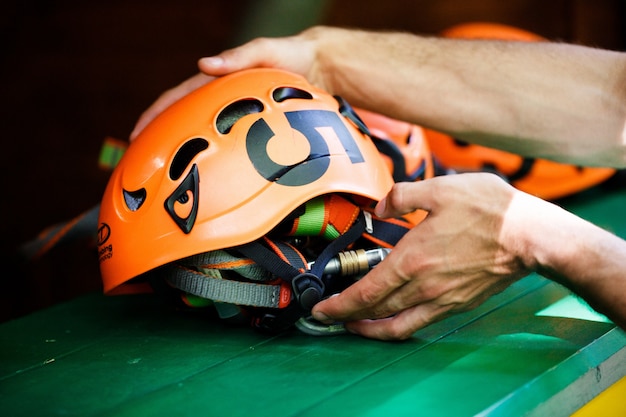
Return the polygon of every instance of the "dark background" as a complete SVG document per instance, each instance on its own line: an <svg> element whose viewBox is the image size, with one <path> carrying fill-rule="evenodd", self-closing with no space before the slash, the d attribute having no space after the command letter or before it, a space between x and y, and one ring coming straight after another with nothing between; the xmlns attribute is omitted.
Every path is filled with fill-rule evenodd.
<svg viewBox="0 0 626 417"><path fill-rule="evenodd" d="M258 36L276 36L294 33L314 23L399 30L433 34L453 24L470 21L489 21L509 24L533 31L547 38L618 50L626 50L624 1L618 0L385 0L335 1L277 0L255 1L233 0L110 0L105 2L4 0L0 8L2 98L0 104L2 129L1 168L1 280L0 322L74 297L88 291L99 291L101 287L95 250L84 241L57 248L35 263L21 263L15 249L51 224L71 218L98 203L110 173L99 168L97 162L103 139L108 136L126 139L140 113L162 92L195 73L197 59Z"/></svg>

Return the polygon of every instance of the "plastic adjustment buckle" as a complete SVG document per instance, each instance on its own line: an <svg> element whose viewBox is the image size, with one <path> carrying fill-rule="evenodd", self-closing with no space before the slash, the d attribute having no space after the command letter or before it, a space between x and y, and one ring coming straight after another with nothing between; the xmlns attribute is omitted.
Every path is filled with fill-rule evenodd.
<svg viewBox="0 0 626 417"><path fill-rule="evenodd" d="M259 317L255 317L252 322L252 326L258 330L267 333L275 333L279 331L283 330L283 324L277 316L273 314L266 313Z"/></svg>
<svg viewBox="0 0 626 417"><path fill-rule="evenodd" d="M298 318L300 316L294 311L283 311L277 314L265 313L257 317L254 317L251 323L252 327L263 333L270 334L276 334L290 328Z"/></svg>
<svg viewBox="0 0 626 417"><path fill-rule="evenodd" d="M313 274L309 273L302 273L293 278L291 282L295 298L303 309L308 312L312 309L315 304L322 300L325 288L324 284L320 278Z"/></svg>

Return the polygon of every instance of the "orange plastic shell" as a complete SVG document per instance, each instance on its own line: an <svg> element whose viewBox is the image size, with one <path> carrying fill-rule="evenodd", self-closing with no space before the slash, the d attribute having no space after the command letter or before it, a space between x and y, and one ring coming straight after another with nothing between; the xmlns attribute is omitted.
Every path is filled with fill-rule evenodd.
<svg viewBox="0 0 626 417"><path fill-rule="evenodd" d="M303 77L273 69L255 69L235 73L215 80L184 97L160 114L133 142L112 174L102 199L100 219L100 265L105 293L109 294L147 291L147 286L132 287L131 279L167 263L199 253L240 245L262 237L297 207L314 197L333 192L350 193L376 201L384 197L394 184L389 171L370 138L359 131L351 121L339 114L337 101L327 93L312 86ZM253 100L264 105L260 112L240 115L228 132L220 132L217 127L219 115L232 104L241 100ZM177 165L175 156L195 140L208 146L194 154L180 175L171 175L171 168ZM165 203L193 173L194 166L199 180L197 193L186 191L172 205L173 216L165 208ZM310 93L310 98L292 98L278 102L273 97L274 91L284 87ZM315 172L311 167L322 164L328 167L319 169L301 184L282 184L280 180L301 172ZM289 168L275 178L268 179L260 173L262 163ZM187 233L173 220L174 216L184 218L192 212L197 213L191 228ZM124 191L146 196L138 208L129 208ZM272 136L264 145L258 145L252 130ZM323 120L314 125L307 124L309 115L321 115ZM324 146L328 148L326 155L316 155ZM253 147L262 158L253 155L249 149ZM337 120L338 126L325 122Z"/></svg>

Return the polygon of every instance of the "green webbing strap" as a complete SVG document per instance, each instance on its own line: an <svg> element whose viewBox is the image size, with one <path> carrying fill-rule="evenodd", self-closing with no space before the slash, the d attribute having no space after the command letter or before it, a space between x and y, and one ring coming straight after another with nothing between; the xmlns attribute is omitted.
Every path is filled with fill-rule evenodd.
<svg viewBox="0 0 626 417"><path fill-rule="evenodd" d="M119 162L121 158L125 152L128 146L126 142L110 137L106 137L102 145L100 153L98 162L100 167L104 169L113 169Z"/></svg>
<svg viewBox="0 0 626 417"><path fill-rule="evenodd" d="M333 240L340 236L340 234L335 227L326 221L327 210L325 200L322 198L315 198L305 203L305 211L298 219L297 227L294 233L294 236L321 236L328 240Z"/></svg>

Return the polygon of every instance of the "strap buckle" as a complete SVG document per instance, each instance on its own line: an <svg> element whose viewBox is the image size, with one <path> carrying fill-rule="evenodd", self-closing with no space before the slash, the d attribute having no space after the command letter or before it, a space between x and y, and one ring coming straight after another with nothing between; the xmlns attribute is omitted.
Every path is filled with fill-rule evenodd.
<svg viewBox="0 0 626 417"><path fill-rule="evenodd" d="M312 309L314 305L321 301L325 290L325 286L321 279L312 273L306 272L294 277L291 282L294 297L302 309L308 312Z"/></svg>

